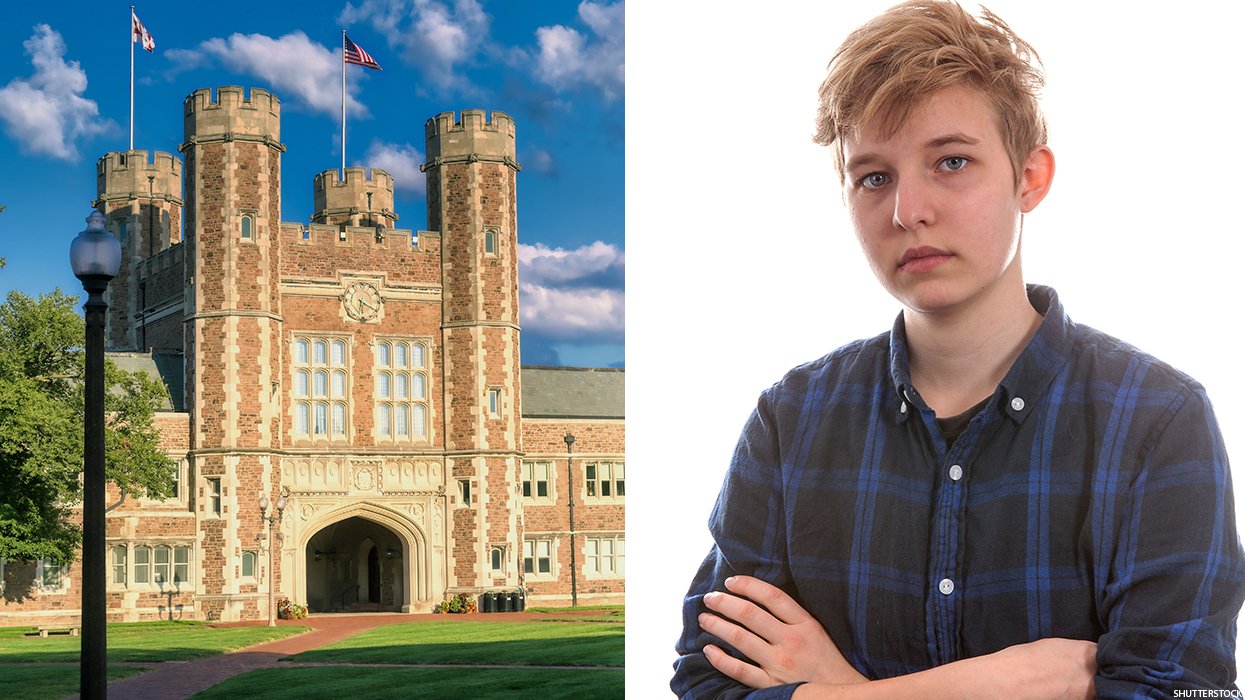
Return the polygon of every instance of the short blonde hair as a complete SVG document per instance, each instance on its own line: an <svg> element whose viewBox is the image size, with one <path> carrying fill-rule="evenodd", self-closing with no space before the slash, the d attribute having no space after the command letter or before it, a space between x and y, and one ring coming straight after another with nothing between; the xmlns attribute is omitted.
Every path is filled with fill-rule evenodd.
<svg viewBox="0 0 1245 700"><path fill-rule="evenodd" d="M954 2L941 0L911 0L888 10L850 34L829 63L829 73L821 85L815 142L836 148L836 164L841 180L845 177L843 141L871 125L877 126L885 139L897 133L918 103L939 89L954 85L966 85L979 91L994 108L996 121L1018 182L1031 150L1047 142L1047 128L1037 100L1045 81L1035 49L1016 35L999 17L983 7L979 21Z"/></svg>

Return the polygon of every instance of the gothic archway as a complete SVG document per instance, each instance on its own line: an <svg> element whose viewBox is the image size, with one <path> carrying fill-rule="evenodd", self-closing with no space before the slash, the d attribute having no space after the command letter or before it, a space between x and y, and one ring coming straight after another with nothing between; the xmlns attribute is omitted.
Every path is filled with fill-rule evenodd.
<svg viewBox="0 0 1245 700"><path fill-rule="evenodd" d="M296 566L300 569L299 594L314 612L363 610L412 612L423 608L417 604L428 600L428 549L426 534L404 514L373 503L357 503L342 507L317 518L306 527L296 550Z"/></svg>

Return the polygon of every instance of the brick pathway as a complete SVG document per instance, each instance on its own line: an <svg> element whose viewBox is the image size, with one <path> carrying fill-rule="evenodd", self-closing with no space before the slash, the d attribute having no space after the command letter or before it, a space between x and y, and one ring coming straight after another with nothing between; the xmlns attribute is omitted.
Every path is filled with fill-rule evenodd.
<svg viewBox="0 0 1245 700"><path fill-rule="evenodd" d="M219 655L188 661L165 662L156 665L152 670L108 684L108 696L125 700L141 698L145 700L182 700L236 675L259 669L276 666L281 658L329 645L340 640L381 625L437 620L456 620L468 624L475 622L527 621L557 617L573 617L592 613L562 613L556 614L523 612L469 615L360 613L350 614L319 615L296 621L277 621L278 626L305 626L313 628L308 632ZM267 622L242 622L238 623L223 623L218 626L262 626ZM69 700L78 700L80 696L75 695Z"/></svg>

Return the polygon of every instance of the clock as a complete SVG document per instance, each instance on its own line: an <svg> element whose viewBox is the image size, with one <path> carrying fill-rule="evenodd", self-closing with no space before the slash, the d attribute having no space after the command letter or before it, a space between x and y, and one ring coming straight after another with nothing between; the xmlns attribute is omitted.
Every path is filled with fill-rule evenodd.
<svg viewBox="0 0 1245 700"><path fill-rule="evenodd" d="M342 298L346 314L357 321L369 321L374 319L378 316L383 302L378 291L374 285L366 282L355 282L347 288Z"/></svg>

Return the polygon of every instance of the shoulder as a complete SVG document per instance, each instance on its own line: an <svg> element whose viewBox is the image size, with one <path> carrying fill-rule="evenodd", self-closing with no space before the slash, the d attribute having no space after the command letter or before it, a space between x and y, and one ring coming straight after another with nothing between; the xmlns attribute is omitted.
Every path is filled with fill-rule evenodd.
<svg viewBox="0 0 1245 700"><path fill-rule="evenodd" d="M1202 385L1190 376L1167 363L1125 341L1086 325L1069 322L1070 367L1072 372L1092 381L1104 382L1111 386L1123 387L1133 385L1153 391L1164 391L1184 395L1204 392Z"/></svg>

